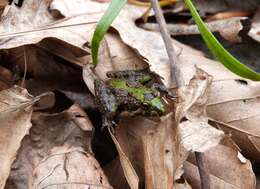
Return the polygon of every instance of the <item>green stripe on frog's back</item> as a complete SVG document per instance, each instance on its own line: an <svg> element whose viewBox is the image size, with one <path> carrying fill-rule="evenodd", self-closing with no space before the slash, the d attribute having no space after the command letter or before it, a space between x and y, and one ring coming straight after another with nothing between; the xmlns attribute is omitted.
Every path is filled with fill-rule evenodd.
<svg viewBox="0 0 260 189"><path fill-rule="evenodd" d="M108 80L108 84L112 87L116 89L126 90L127 91L134 97L141 102L141 103L146 104L153 108L158 110L162 113L166 112L165 111L165 105L161 97L159 96L154 96L153 94L158 91L153 90L155 89L146 88L145 86L141 87L132 87L128 86L126 81L119 79L110 79L112 80ZM148 94L152 94L154 98L149 99L145 97L150 95Z"/></svg>
<svg viewBox="0 0 260 189"><path fill-rule="evenodd" d="M151 90L150 89L143 87L130 87L128 86L126 81L119 79L110 79L112 80L108 80L108 84L112 87L116 89L125 90L128 92L134 97L142 102L144 102L145 98L144 99L144 94L147 90Z"/></svg>

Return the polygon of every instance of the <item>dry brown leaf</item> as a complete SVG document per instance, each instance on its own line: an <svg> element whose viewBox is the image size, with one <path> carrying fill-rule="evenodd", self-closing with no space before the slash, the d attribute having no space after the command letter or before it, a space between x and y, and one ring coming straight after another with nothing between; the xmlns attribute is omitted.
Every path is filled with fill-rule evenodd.
<svg viewBox="0 0 260 189"><path fill-rule="evenodd" d="M231 42L241 42L241 37L240 39L239 33L243 28L242 21L246 20L246 18L240 17L233 17L235 18L230 18L216 21L206 22L207 27L208 27L211 32L219 32L222 37ZM196 25L178 24L173 24L169 23L168 22L167 27L171 35L189 35L200 34L197 26ZM159 31L159 29L158 24L154 23L145 23L140 25L142 28L154 31Z"/></svg>
<svg viewBox="0 0 260 189"><path fill-rule="evenodd" d="M64 41L71 45L77 46L86 52L85 45L84 45L89 39L92 33L94 28L93 24L97 22L102 14L100 14L100 10L104 10L106 6L90 6L86 6L90 11L86 14L81 13L79 8L85 6L80 6L78 7L76 15L74 13L70 18L60 19L56 18L49 12L54 11L55 7L51 4L51 1L45 0L40 2L36 0L29 0L24 2L22 8L19 8L13 4L5 18L2 22L0 26L0 48L2 49L11 48L28 44L34 44L39 42L45 38L56 38ZM68 7L73 7L73 3L69 2L70 6ZM92 13L91 17L87 14L91 14Z"/></svg>
<svg viewBox="0 0 260 189"><path fill-rule="evenodd" d="M54 114L39 113L34 113L32 118L32 122L33 126L30 131L29 136L26 136L23 141L16 160L12 166L12 170L9 178L7 184L6 189L27 189L32 187L33 171L36 165L38 165L41 160L47 156L49 151L54 147L66 144L67 146L82 147L89 153L91 153L91 142L93 134L93 127L90 121L82 109L77 105L73 105L67 110L63 112Z"/></svg>
<svg viewBox="0 0 260 189"><path fill-rule="evenodd" d="M98 163L95 159L90 153L86 152L80 147L74 147L62 146L60 147L56 147L51 150L47 157L42 160L37 166L34 170L33 181L33 188L48 188L53 189L59 187L66 189L76 188L79 189L93 189L97 188L106 189L113 189L108 182L106 177L102 169Z"/></svg>
<svg viewBox="0 0 260 189"><path fill-rule="evenodd" d="M232 189L243 189L245 188L250 189L254 189L256 184L255 176L253 172L251 164L249 160L243 162L237 157L238 155L242 156L238 150L229 146L224 145L220 144L215 147L204 153L206 161L210 175L210 187L212 188L227 189L225 188ZM200 179L198 169L196 165L196 161L193 155L188 161L184 163L185 177L192 186L192 188L196 189L200 189Z"/></svg>
<svg viewBox="0 0 260 189"><path fill-rule="evenodd" d="M81 69L73 66L49 52L36 45L28 45L8 50L8 55L7 55L5 64L14 65L18 65L20 72L25 72L25 59L26 61L26 75L30 78L25 80L25 86L30 93L34 95L38 95L48 91L60 90L69 91L75 91L79 92L86 91L84 83L81 76ZM18 72L17 75L23 75Z"/></svg>
<svg viewBox="0 0 260 189"><path fill-rule="evenodd" d="M8 69L4 67L0 66L0 75L1 79L0 84L0 91L6 89L10 88L12 84L13 75L11 71Z"/></svg>
<svg viewBox="0 0 260 189"><path fill-rule="evenodd" d="M16 7L12 7L6 18L4 23L0 27L0 31L2 34L0 37L1 41L0 48L11 48L27 44L37 43L43 39L49 37L56 38L78 47L87 52L88 48L84 49L86 42L89 42L96 23L100 18L107 6L107 3L100 3L87 0L82 0L71 3L71 1L65 2L67 1L55 0L50 4L46 1L42 1L39 5L38 1L30 0L25 2L20 12ZM145 9L129 5L122 11L120 16L115 21L113 26L118 30L124 42L138 50L141 55L148 59L151 66L151 70L161 74L165 79L165 83L169 85L169 65L164 63L158 64L158 62L167 62L169 58L159 58L156 54L163 54L163 56L167 57L164 46L159 34L150 31L146 36L147 32L135 26L134 20L142 15ZM51 16L47 8L50 5L50 9L59 11L66 18L58 20L52 17ZM135 36L139 36L140 40L136 40L137 45L132 45L131 42ZM37 12L37 17L32 22L31 19L35 16L37 8L42 11ZM44 20L37 22L42 16ZM6 29L11 23L10 30ZM130 26L134 30L127 30ZM31 5L35 6L32 10ZM130 34L125 35L126 31ZM183 45L179 44L181 47L185 47ZM157 41L153 40L155 39L160 39ZM147 46L151 41L151 45ZM68 4L71 6L66 6Z"/></svg>
<svg viewBox="0 0 260 189"><path fill-rule="evenodd" d="M179 177L183 174L182 167L183 160L180 156L184 154L180 154L181 150L180 143L179 134L176 122L175 123L174 113L162 118L162 122L160 122L155 131L150 131L142 137L144 154L144 158L145 184L145 188L149 189L158 188L175 188L181 184L175 181L181 178ZM181 188L186 188L185 186Z"/></svg>
<svg viewBox="0 0 260 189"><path fill-rule="evenodd" d="M201 53L186 47L173 40L177 52L182 52L179 56L183 74L187 84L193 75L194 71L193 65L197 64L201 68L214 77L214 81L210 90L209 101L210 107L215 108L216 103L221 104L215 109L215 113L225 112L226 108L230 106L229 102L234 104L239 103L236 107L243 101L245 95L249 99L255 99L258 93L259 83L248 81L247 90L241 90L241 83L233 81L241 78L231 73L217 62L204 58ZM52 3L57 4L51 9L56 9L66 16L65 20L61 20L55 24L41 27L47 29L42 32L29 32L13 38L6 36L2 36L4 48L13 47L22 41L31 43L39 41L39 36L42 37L50 36L58 38L80 47L88 40L91 33L88 26L84 25L85 22L97 21L101 16L107 5L87 0L83 0L75 2L70 6L66 8L65 1L56 0ZM145 9L139 8L129 5L127 5L118 18L114 21L113 27L117 29L122 39L126 44L135 49L144 57L146 58L151 66L151 70L156 72L164 77L166 85L169 86L170 82L168 60L160 34L153 32L145 31L135 26L134 20L142 15ZM82 25L82 28L77 26L77 35L70 35L69 31L75 31L68 27L64 27L74 23ZM249 119L257 115L246 115L240 115L245 119ZM62 26L57 32L53 32L56 26ZM85 39L75 40L75 38L84 35ZM76 37L72 39L63 39L63 36ZM80 15L75 15L75 10L80 10ZM222 86L229 90L229 92L224 90L222 96ZM220 121L229 115L229 113L225 113ZM241 125L242 120L238 120L238 125ZM209 116L215 117L209 111ZM91 25L91 30L95 27ZM88 34L84 33L88 29ZM181 50L177 47L177 46L181 46ZM55 27L51 29L47 27ZM58 32L62 31L62 35ZM249 124L253 124L251 120Z"/></svg>
<svg viewBox="0 0 260 189"><path fill-rule="evenodd" d="M180 183L176 182L181 176L183 172L182 169L182 164L187 156L187 152L179 145L177 128L174 122L173 114L172 113L162 118L162 119L159 123L142 117L126 118L122 118L116 131L116 136L122 150L131 162L138 175L140 182L140 187L153 188L158 188L158 186L165 188L172 188L173 186L180 188L189 188L187 183Z"/></svg>
<svg viewBox="0 0 260 189"><path fill-rule="evenodd" d="M259 149L260 143L260 137L257 130L254 130L258 128L258 127L249 128L252 126L257 125L258 121L253 119L250 120L255 121L257 122L255 123L250 123L245 125L241 124L235 125L228 124L221 122L213 120L210 120L210 123L215 126L220 128L227 133L231 135L234 140L241 149L243 154L247 156L249 158L258 162L259 162L260 158L260 147Z"/></svg>
<svg viewBox="0 0 260 189"><path fill-rule="evenodd" d="M7 6L9 2L7 1L9 0L1 0L0 3L0 14L2 18L5 14L5 10L4 12L6 6L6 4Z"/></svg>
<svg viewBox="0 0 260 189"><path fill-rule="evenodd" d="M1 7L7 5L8 4L8 0L0 0L0 5Z"/></svg>
<svg viewBox="0 0 260 189"><path fill-rule="evenodd" d="M29 95L26 89L18 87L19 86L14 86L14 87L0 92L0 121L1 125L0 130L0 162L1 166L0 171L0 188L3 189L5 185L6 180L8 177L11 167L12 163L15 159L17 151L20 146L21 141L26 134L28 134L31 124L32 106L35 100L33 96Z"/></svg>

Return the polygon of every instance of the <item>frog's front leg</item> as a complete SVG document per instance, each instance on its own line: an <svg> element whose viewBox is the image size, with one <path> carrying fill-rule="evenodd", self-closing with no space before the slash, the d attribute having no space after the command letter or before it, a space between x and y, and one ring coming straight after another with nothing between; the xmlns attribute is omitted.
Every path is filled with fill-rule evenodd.
<svg viewBox="0 0 260 189"><path fill-rule="evenodd" d="M112 121L114 118L118 109L118 105L117 100L110 87L106 85L103 81L95 80L94 84L96 100L100 111L101 111L102 115L102 129L105 127L114 125L113 124Z"/></svg>

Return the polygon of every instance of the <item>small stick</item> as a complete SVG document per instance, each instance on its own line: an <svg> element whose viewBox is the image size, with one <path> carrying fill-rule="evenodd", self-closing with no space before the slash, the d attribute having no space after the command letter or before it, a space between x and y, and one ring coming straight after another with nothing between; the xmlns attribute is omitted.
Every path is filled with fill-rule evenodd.
<svg viewBox="0 0 260 189"><path fill-rule="evenodd" d="M164 18L158 2L158 0L151 0L151 2L155 15L157 22L158 22L161 34L164 41L168 56L170 61L171 71L171 76L172 80L177 88L182 86L184 85L184 81L178 64L177 65L178 58L174 49L171 41L172 41L168 31L167 28L166 22ZM201 183L201 188L204 189L210 189L210 178L208 173L204 154L200 152L195 152L195 154L199 171Z"/></svg>
<svg viewBox="0 0 260 189"><path fill-rule="evenodd" d="M201 189L210 189L210 179L209 175L207 171L207 167L204 154L200 152L195 152L196 159L197 163L200 176L201 184Z"/></svg>
<svg viewBox="0 0 260 189"><path fill-rule="evenodd" d="M155 15L157 22L158 22L161 34L164 41L168 56L170 61L171 71L171 77L173 84L177 87L183 86L184 84L183 78L178 64L177 63L178 58L177 57L176 53L173 47L171 38L167 29L167 27L166 22L164 18L161 10L159 4L158 0L151 0L151 2Z"/></svg>

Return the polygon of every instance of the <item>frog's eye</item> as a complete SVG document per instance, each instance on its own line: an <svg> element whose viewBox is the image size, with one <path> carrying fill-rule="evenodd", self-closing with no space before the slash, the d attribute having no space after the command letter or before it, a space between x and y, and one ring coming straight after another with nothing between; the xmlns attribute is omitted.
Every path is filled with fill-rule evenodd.
<svg viewBox="0 0 260 189"><path fill-rule="evenodd" d="M151 93L146 93L145 92L144 97L146 101L152 101L150 100L154 99L154 95Z"/></svg>

